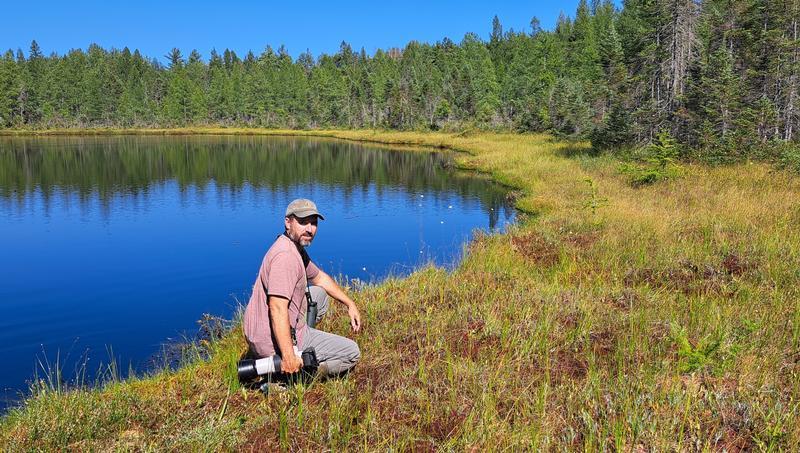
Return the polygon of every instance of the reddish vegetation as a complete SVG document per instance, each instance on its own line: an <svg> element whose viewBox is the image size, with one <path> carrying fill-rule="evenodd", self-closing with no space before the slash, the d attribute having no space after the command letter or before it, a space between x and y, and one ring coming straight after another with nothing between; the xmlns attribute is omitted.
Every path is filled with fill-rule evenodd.
<svg viewBox="0 0 800 453"><path fill-rule="evenodd" d="M538 265L549 266L556 264L560 258L560 250L557 244L547 239L540 234L535 232L532 232L521 235L510 236L513 250L522 255L525 259Z"/></svg>
<svg viewBox="0 0 800 453"><path fill-rule="evenodd" d="M588 365L581 351L567 350L561 350L550 356L550 378L553 383L558 384L570 380L583 380L586 376L588 372Z"/></svg>
<svg viewBox="0 0 800 453"><path fill-rule="evenodd" d="M754 451L757 446L753 439L753 421L749 406L739 393L738 383L736 379L732 377L716 378L704 376L701 381L701 385L705 392L715 394L720 405L714 412L703 418L703 428L709 438L716 439L713 445L714 451L739 452Z"/></svg>
<svg viewBox="0 0 800 453"><path fill-rule="evenodd" d="M278 427L274 426L265 426L252 430L243 442L238 447L240 451L250 452L271 451L280 451L281 449L278 434Z"/></svg>
<svg viewBox="0 0 800 453"><path fill-rule="evenodd" d="M723 269L729 274L733 276L739 276L754 268L753 264L736 253L728 253L723 259L721 264Z"/></svg>
<svg viewBox="0 0 800 453"><path fill-rule="evenodd" d="M436 443L432 440L421 439L417 439L414 443L410 451L427 453L428 452L433 452L437 451Z"/></svg>
<svg viewBox="0 0 800 453"><path fill-rule="evenodd" d="M636 292L629 288L627 288L617 294L608 295L602 300L616 309L626 312L629 311L641 302L641 297Z"/></svg>
<svg viewBox="0 0 800 453"><path fill-rule="evenodd" d="M602 329L602 330L590 332L589 336L590 346L594 353L599 357L604 358L612 354L615 349L616 349L617 339L616 333L612 330L607 328Z"/></svg>
<svg viewBox="0 0 800 453"><path fill-rule="evenodd" d="M705 263L698 263L688 260L681 260L676 265L661 269L648 268L638 269L630 269L623 279L627 287L631 287L644 284L655 287L666 287L680 291L687 295L694 295L704 293L728 295L733 292L731 285L735 277L740 277L755 268L754 262L735 253L728 253L722 257L719 264Z"/></svg>
<svg viewBox="0 0 800 453"><path fill-rule="evenodd" d="M670 336L670 327L668 323L664 322L653 323L650 333L650 338L654 343L664 340Z"/></svg>
<svg viewBox="0 0 800 453"><path fill-rule="evenodd" d="M639 269L631 269L624 278L625 286L632 287L643 284L654 287L665 287L679 291L687 295L693 295L705 293L716 294L724 294L730 291L729 284L732 280L731 275L722 268L708 264L697 264L687 260L683 260L678 265L661 270L656 270L651 268Z"/></svg>
<svg viewBox="0 0 800 453"><path fill-rule="evenodd" d="M468 412L457 410L451 410L450 412L439 417L435 417L424 430L436 440L441 441L451 438L459 429L463 424Z"/></svg>
<svg viewBox="0 0 800 453"><path fill-rule="evenodd" d="M499 337L495 335L489 335L484 332L485 322L479 319L470 319L463 328L457 329L445 338L448 348L454 355L476 361L483 355L490 351L498 352L502 347Z"/></svg>
<svg viewBox="0 0 800 453"><path fill-rule="evenodd" d="M754 451L757 445L753 441L750 433L744 434L727 425L722 433L722 437L714 445L715 451L733 453Z"/></svg>
<svg viewBox="0 0 800 453"><path fill-rule="evenodd" d="M580 314L576 311L572 311L561 314L558 320L559 322L564 328L569 330L577 328Z"/></svg>
<svg viewBox="0 0 800 453"><path fill-rule="evenodd" d="M581 233L577 232L570 232L564 234L563 240L567 243L571 244L579 249L587 249L593 245L599 238L599 233L596 231L585 232Z"/></svg>

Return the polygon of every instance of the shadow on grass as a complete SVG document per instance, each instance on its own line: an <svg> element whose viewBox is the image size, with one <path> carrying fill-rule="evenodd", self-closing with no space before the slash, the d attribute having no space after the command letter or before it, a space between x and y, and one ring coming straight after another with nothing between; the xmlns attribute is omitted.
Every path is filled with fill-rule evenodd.
<svg viewBox="0 0 800 453"><path fill-rule="evenodd" d="M600 156L603 152L597 149L578 143L570 143L558 148L556 152L560 157L571 158L588 158Z"/></svg>

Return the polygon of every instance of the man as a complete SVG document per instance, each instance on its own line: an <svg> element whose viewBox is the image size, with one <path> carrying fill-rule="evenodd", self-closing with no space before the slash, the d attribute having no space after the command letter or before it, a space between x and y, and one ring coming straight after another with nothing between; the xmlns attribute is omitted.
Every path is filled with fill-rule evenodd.
<svg viewBox="0 0 800 453"><path fill-rule="evenodd" d="M306 253L304 248L314 240L319 220L325 220L312 201L305 199L296 199L287 206L284 220L285 232L276 239L264 258L254 285L253 292L245 311L243 325L244 333L252 353L258 357L266 357L278 353L281 357L281 372L288 374L297 373L303 366L302 360L294 354L293 345L301 351L313 347L320 363L318 373L323 376L341 374L352 368L360 358L360 351L357 344L350 339L311 328L306 324L307 302L305 294L309 283L311 296L318 306L317 321L327 311L329 296L346 305L353 332L359 332L361 325L360 313L354 302L347 296L335 281L312 262Z"/></svg>

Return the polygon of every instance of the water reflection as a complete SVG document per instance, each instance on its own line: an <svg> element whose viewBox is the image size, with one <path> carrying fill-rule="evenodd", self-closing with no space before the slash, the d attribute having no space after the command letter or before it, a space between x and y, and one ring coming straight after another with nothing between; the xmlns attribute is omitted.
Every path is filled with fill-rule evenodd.
<svg viewBox="0 0 800 453"><path fill-rule="evenodd" d="M279 137L237 136L122 136L114 137L0 137L0 198L7 204L4 209L25 209L27 196L34 192L40 195L47 211L54 197L61 197L63 202L74 198L82 206L97 198L105 217L112 211L111 202L136 206L146 199L155 185L175 180L182 196L190 189L203 193L213 183L215 190L223 191L235 198L247 187L277 189L303 184L342 188L347 201L355 190L366 190L374 185L379 197L386 188L403 188L407 193L453 191L462 196L478 197L485 208L491 229L496 226L506 201L504 191L496 185L479 178L449 169L453 157L444 153L394 152L341 141Z"/></svg>

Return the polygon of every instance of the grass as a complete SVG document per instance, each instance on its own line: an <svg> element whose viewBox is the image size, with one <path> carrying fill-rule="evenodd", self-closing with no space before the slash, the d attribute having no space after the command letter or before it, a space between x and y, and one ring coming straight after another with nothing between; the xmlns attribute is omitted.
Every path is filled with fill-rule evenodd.
<svg viewBox="0 0 800 453"><path fill-rule="evenodd" d="M354 299L361 305L366 329L356 337L362 349L362 362L348 379L295 387L288 392L264 396L238 387L231 370L246 345L238 328L211 344L211 357L152 377L112 383L99 390L41 391L2 419L0 440L7 450L246 450L250 449L361 450L569 449L642 451L653 450L791 450L800 444L800 212L800 178L758 163L722 167L685 165L680 177L633 189L612 157L586 154L584 145L560 143L545 135L412 133L369 131L263 131L270 134L314 135L393 144L434 146L464 151L457 159L460 167L478 170L515 189L517 207L526 214L507 234L480 235L470 244L464 261L451 273L429 266L404 279L394 279L358 290ZM347 335L347 318L338 311L321 328ZM182 129L178 133L241 133L231 129Z"/></svg>

